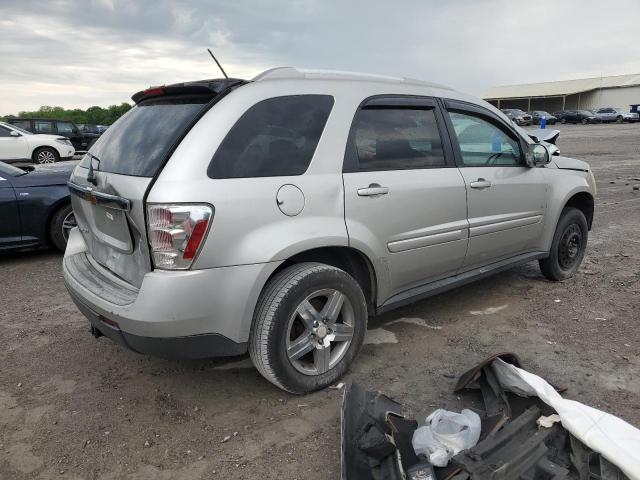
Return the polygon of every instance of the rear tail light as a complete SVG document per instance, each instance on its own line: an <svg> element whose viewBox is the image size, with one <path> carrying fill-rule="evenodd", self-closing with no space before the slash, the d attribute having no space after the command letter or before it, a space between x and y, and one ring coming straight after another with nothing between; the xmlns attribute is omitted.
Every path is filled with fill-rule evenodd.
<svg viewBox="0 0 640 480"><path fill-rule="evenodd" d="M148 204L147 209L148 236L154 267L159 269L176 270L189 269L193 261L196 257L206 237L212 217L213 212L212 207L206 205L172 204Z"/></svg>

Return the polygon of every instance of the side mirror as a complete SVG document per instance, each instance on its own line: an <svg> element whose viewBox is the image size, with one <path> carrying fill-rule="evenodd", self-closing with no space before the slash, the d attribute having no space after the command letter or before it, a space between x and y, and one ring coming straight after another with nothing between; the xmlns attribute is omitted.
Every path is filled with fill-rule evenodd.
<svg viewBox="0 0 640 480"><path fill-rule="evenodd" d="M526 158L526 162L528 166L532 167L536 167L548 164L550 161L550 154L547 148L543 144L536 144L530 145Z"/></svg>
<svg viewBox="0 0 640 480"><path fill-rule="evenodd" d="M17 132L15 130L11 130L10 135L12 137L20 137L21 135Z"/></svg>

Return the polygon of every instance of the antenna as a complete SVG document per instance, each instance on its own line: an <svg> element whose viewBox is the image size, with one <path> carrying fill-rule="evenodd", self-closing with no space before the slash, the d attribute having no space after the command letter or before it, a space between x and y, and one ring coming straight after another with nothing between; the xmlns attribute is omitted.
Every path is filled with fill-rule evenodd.
<svg viewBox="0 0 640 480"><path fill-rule="evenodd" d="M217 65L220 69L224 76L226 80L229 80L229 78L223 68L214 55L209 48L207 50Z"/></svg>

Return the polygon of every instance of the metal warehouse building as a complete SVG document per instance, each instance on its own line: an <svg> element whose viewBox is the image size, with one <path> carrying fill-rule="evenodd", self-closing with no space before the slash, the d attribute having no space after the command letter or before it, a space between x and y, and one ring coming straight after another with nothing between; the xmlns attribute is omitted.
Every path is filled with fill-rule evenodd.
<svg viewBox="0 0 640 480"><path fill-rule="evenodd" d="M483 98L499 108L518 108L526 111L537 110L543 110L551 112L568 109L591 109L603 107L619 107L629 112L629 105L640 104L640 74L614 76L590 78L562 81L505 86L492 88L482 94Z"/></svg>

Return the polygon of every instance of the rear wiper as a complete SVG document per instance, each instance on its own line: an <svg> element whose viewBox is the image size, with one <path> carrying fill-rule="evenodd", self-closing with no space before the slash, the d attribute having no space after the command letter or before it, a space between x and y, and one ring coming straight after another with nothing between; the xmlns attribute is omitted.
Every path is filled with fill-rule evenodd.
<svg viewBox="0 0 640 480"><path fill-rule="evenodd" d="M94 155L88 152L85 154L90 157L90 161L89 170L86 180L95 186L97 185L97 178L95 177L93 165L93 160L96 160L98 163L98 168L100 163L100 159Z"/></svg>

